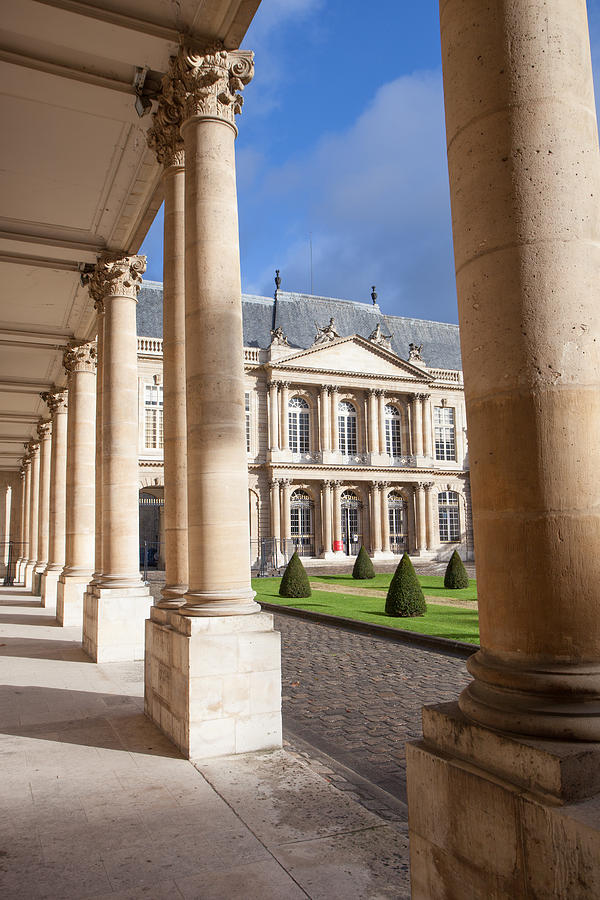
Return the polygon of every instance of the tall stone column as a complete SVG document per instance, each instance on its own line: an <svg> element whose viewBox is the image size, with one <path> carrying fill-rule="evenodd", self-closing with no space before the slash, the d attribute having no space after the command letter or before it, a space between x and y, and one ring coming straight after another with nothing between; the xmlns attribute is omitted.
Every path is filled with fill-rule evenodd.
<svg viewBox="0 0 600 900"><path fill-rule="evenodd" d="M339 439L338 416L339 393L336 387L332 387L330 395L331 401L331 447L332 451L337 452L339 451Z"/></svg>
<svg viewBox="0 0 600 900"><path fill-rule="evenodd" d="M158 109L148 139L163 167L164 213L163 268L163 368L164 390L164 491L165 585L157 605L164 608L181 606L188 586L187 441L185 339L185 155L178 124L162 104Z"/></svg>
<svg viewBox="0 0 600 900"><path fill-rule="evenodd" d="M382 551L385 555L390 553L390 531L388 507L388 494L389 482L380 482L381 498L381 520L382 542Z"/></svg>
<svg viewBox="0 0 600 900"><path fill-rule="evenodd" d="M368 390L368 453L380 453L379 440L378 417L378 410L377 393L376 389L372 388ZM381 451L385 453L385 444Z"/></svg>
<svg viewBox="0 0 600 900"><path fill-rule="evenodd" d="M280 401L281 406L280 410L281 418L280 423L281 445L281 449L288 452L290 448L289 441L289 382L281 382Z"/></svg>
<svg viewBox="0 0 600 900"><path fill-rule="evenodd" d="M278 393L279 383L276 381L271 381L268 386L269 388L269 450L279 450L279 424L278 401Z"/></svg>
<svg viewBox="0 0 600 900"><path fill-rule="evenodd" d="M3 502L4 512L2 526L3 526L4 544L2 559L4 566L8 567L12 555L10 551L15 536L11 533L12 485L7 485L4 492L4 504Z"/></svg>
<svg viewBox="0 0 600 900"><path fill-rule="evenodd" d="M459 315L468 416L473 518L476 546L481 648L467 663L474 679L455 704L423 710L424 742L409 748L408 773L411 830L413 897L450 896L460 896L467 884L479 895L558 897L599 895L600 818L597 800L586 800L600 791L600 618L597 611L600 576L600 323L597 292L600 273L600 162L585 0L525 0L484 4L469 0L445 0L440 6L448 154Z"/></svg>
<svg viewBox="0 0 600 900"><path fill-rule="evenodd" d="M270 484L271 521L271 533L276 543L276 553L279 553L281 540L280 490L280 479L274 478Z"/></svg>
<svg viewBox="0 0 600 900"><path fill-rule="evenodd" d="M19 541L18 555L15 568L15 582L20 583L22 580L21 575L22 569L26 561L25 550L25 512L26 500L27 478L26 476L27 468L23 459L20 469L19 474L21 485L20 508Z"/></svg>
<svg viewBox="0 0 600 900"><path fill-rule="evenodd" d="M26 574L26 568L28 560L29 548L29 534L30 512L31 488L31 460L28 449L22 461L22 467L24 471L24 484L21 526L22 524L22 555L19 561L17 572L17 581L25 586Z"/></svg>
<svg viewBox="0 0 600 900"><path fill-rule="evenodd" d="M379 438L380 452L385 454L386 450L385 410L386 402L385 392L380 388L377 393L378 397L378 420Z"/></svg>
<svg viewBox="0 0 600 900"><path fill-rule="evenodd" d="M331 490L331 481L325 480L322 485L322 534L323 554L324 558L330 558L332 551L332 513Z"/></svg>
<svg viewBox="0 0 600 900"><path fill-rule="evenodd" d="M57 591L57 619L60 625L67 626L80 624L83 619L83 597L94 570L95 528L95 438L96 416L96 342L80 344L73 343L64 351L63 364L68 376L69 408L67 431L66 529L65 565L58 580Z"/></svg>
<svg viewBox="0 0 600 900"><path fill-rule="evenodd" d="M51 421L42 421L37 428L40 444L40 480L39 503L38 532L38 557L34 572L34 590L41 595L41 579L48 563L49 543L49 516L52 427ZM38 580L35 575L40 575Z"/></svg>
<svg viewBox="0 0 600 900"><path fill-rule="evenodd" d="M186 330L186 393L187 405L189 586L183 607L176 611L153 608L146 638L146 713L191 757L223 755L281 746L280 637L273 630L273 616L261 612L250 583L247 455L246 450L241 291L234 143L236 134L235 117L243 105L238 91L253 78L252 53L225 50L219 43L200 49L181 48L163 81L159 105L166 104L180 123L185 152ZM287 407L281 397L287 424Z"/></svg>
<svg viewBox="0 0 600 900"><path fill-rule="evenodd" d="M31 459L30 476L29 515L29 554L25 570L25 587L33 591L34 583L33 574L37 562L38 546L39 502L40 447L39 442L31 441L28 446Z"/></svg>
<svg viewBox="0 0 600 900"><path fill-rule="evenodd" d="M341 496L343 488L340 481L333 481L333 491L333 549L335 553L343 553L342 525L341 508Z"/></svg>
<svg viewBox="0 0 600 900"><path fill-rule="evenodd" d="M435 519L434 500L435 496L433 490L434 486L434 482L428 482L424 484L425 490L425 516L426 538L426 546L428 550L433 550L435 546L435 541L437 530L435 527Z"/></svg>
<svg viewBox="0 0 600 900"><path fill-rule="evenodd" d="M291 490L291 483L290 479L281 479L282 491L282 521L281 525L282 535L286 543L285 547L286 553L289 549L289 543L291 539L291 508L290 504Z"/></svg>
<svg viewBox="0 0 600 900"><path fill-rule="evenodd" d="M102 428L103 414L103 405L102 401L104 364L104 305L102 300L96 300L94 304L97 314L96 324L97 328L96 353L96 425L95 458L95 535L93 583L100 583L103 565L102 556L104 523L103 514L103 434Z"/></svg>
<svg viewBox="0 0 600 900"><path fill-rule="evenodd" d="M89 586L84 596L83 629L83 649L93 660L101 662L144 658L144 623L152 602L147 586L142 583L139 571L138 407L137 370L136 303L145 263L144 257L107 253L102 255L88 284L93 301L104 303L102 395L103 492L102 497L103 532L102 551L102 576ZM72 398L70 398L69 419L72 415Z"/></svg>
<svg viewBox="0 0 600 900"><path fill-rule="evenodd" d="M50 471L48 562L41 579L41 602L43 607L52 607L56 605L58 580L65 563L67 445L67 391L55 391L41 394L52 416L52 437Z"/></svg>
<svg viewBox="0 0 600 900"><path fill-rule="evenodd" d="M331 447L330 405L329 396L329 390L328 386L322 386L320 393L320 435L321 451L326 452L330 451Z"/></svg>
<svg viewBox="0 0 600 900"><path fill-rule="evenodd" d="M374 482L371 486L371 521L370 525L371 535L371 547L373 556L380 556L382 548L382 530L381 501L381 492L379 482Z"/></svg>
<svg viewBox="0 0 600 900"><path fill-rule="evenodd" d="M412 452L415 457L423 457L423 428L422 405L422 394L415 394L412 398Z"/></svg>
<svg viewBox="0 0 600 900"><path fill-rule="evenodd" d="M424 455L427 459L431 459L433 455L432 413L431 400L431 394L422 394L423 408L422 407L423 427L423 443Z"/></svg>
<svg viewBox="0 0 600 900"><path fill-rule="evenodd" d="M425 483L419 483L415 485L416 517L416 548L417 555L421 555L426 548L427 544L426 507Z"/></svg>

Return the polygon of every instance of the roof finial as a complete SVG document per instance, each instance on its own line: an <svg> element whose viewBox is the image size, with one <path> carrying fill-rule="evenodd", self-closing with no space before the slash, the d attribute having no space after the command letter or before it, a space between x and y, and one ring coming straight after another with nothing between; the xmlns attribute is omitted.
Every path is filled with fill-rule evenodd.
<svg viewBox="0 0 600 900"><path fill-rule="evenodd" d="M373 285L372 288L371 296L373 304L373 305L377 305L377 298L378 296L376 292L375 285Z"/></svg>
<svg viewBox="0 0 600 900"><path fill-rule="evenodd" d="M280 290L281 283L280 270L276 268L275 273L275 279L276 291Z"/></svg>

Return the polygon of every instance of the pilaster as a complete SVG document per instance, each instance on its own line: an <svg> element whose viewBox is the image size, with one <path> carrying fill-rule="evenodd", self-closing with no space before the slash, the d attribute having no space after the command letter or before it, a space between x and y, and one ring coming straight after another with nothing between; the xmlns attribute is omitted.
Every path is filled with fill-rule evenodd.
<svg viewBox="0 0 600 900"><path fill-rule="evenodd" d="M58 580L65 563L66 498L67 448L67 391L52 391L41 395L49 410L52 418L52 437L50 471L48 562L41 579L41 602L43 607L52 607L56 605Z"/></svg>

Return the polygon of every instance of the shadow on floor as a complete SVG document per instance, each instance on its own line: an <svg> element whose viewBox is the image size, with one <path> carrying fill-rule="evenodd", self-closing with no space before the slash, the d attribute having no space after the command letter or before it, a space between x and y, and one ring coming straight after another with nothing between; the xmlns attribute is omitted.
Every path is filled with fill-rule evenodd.
<svg viewBox="0 0 600 900"><path fill-rule="evenodd" d="M178 750L143 713L141 697L67 690L28 685L2 685L0 689L0 734L34 739L171 758L182 758Z"/></svg>
<svg viewBox="0 0 600 900"><path fill-rule="evenodd" d="M13 625L27 625L53 627L61 627L55 617L51 615L42 616L28 615L21 615L13 613L5 614L0 614L0 624Z"/></svg>
<svg viewBox="0 0 600 900"><path fill-rule="evenodd" d="M17 637L7 637L0 635L0 657L10 657L30 659L37 659L58 660L83 663L94 663L83 651L80 641L66 641Z"/></svg>
<svg viewBox="0 0 600 900"><path fill-rule="evenodd" d="M17 600L14 599L8 600L1 599L2 595L0 593L0 609L7 607L31 607L42 608L40 599L32 600L27 599Z"/></svg>

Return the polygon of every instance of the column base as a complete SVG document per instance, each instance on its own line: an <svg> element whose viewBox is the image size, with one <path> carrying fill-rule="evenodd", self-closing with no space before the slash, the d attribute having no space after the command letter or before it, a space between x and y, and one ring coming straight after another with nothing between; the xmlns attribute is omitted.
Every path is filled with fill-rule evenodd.
<svg viewBox="0 0 600 900"><path fill-rule="evenodd" d="M15 582L20 584L24 583L24 568L26 564L26 560L21 558L17 560L15 567Z"/></svg>
<svg viewBox="0 0 600 900"><path fill-rule="evenodd" d="M89 585L83 599L83 636L82 643L84 652L96 662L130 661L144 659L144 623L150 613L153 601L147 586L140 583L139 587L121 588L107 588L100 585Z"/></svg>
<svg viewBox="0 0 600 900"><path fill-rule="evenodd" d="M273 616L262 612L247 616L189 617L175 612L153 607L146 625L145 684L145 712L187 758L198 759L280 748L282 744L281 703L281 665L280 634L273 630Z"/></svg>
<svg viewBox="0 0 600 900"><path fill-rule="evenodd" d="M35 562L27 562L24 567L22 580L27 590L32 590L33 584L33 574L35 567Z"/></svg>
<svg viewBox="0 0 600 900"><path fill-rule="evenodd" d="M563 742L523 738L494 732L466 719L455 702L423 708L423 741L407 743L407 763L412 900L441 900L448 897L472 897L591 898L600 896L600 749L599 743Z"/></svg>
<svg viewBox="0 0 600 900"><path fill-rule="evenodd" d="M372 560L386 560L388 561L393 560L396 558L391 551L374 551L372 555Z"/></svg>
<svg viewBox="0 0 600 900"><path fill-rule="evenodd" d="M56 617L60 625L65 627L82 624L83 618L83 598L92 574L88 576L66 576L60 575L58 579L56 601Z"/></svg>
<svg viewBox="0 0 600 900"><path fill-rule="evenodd" d="M42 574L41 583L41 606L45 608L52 608L56 607L57 601L57 596L58 580L60 575L60 571L47 570Z"/></svg>
<svg viewBox="0 0 600 900"><path fill-rule="evenodd" d="M47 562L40 564L36 564L32 576L32 593L37 596L41 596L42 578L46 568Z"/></svg>

